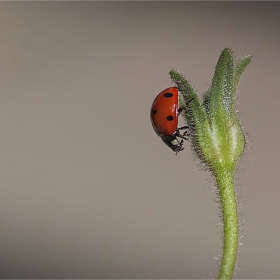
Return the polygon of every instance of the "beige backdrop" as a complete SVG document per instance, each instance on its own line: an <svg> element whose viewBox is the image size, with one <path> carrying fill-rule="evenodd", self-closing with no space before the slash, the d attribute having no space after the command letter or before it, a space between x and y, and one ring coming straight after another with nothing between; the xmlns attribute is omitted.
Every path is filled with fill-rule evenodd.
<svg viewBox="0 0 280 280"><path fill-rule="evenodd" d="M174 67L185 74L201 95L208 88L217 58L224 47L232 47L237 60L248 54L253 55L253 61L242 78L239 90L240 116L248 131L251 142L250 149L240 167L238 184L243 201L240 206L241 218L245 223L239 257L238 278L280 278L280 218L279 155L280 133L279 117L280 47L280 3L250 2L70 2L0 2L0 131L0 278L210 278L216 276L218 258L221 251L220 240L219 211L212 188L215 184L197 163L187 142L185 151L176 156L161 141L154 132L150 123L149 112L152 101L161 90L172 85L167 72Z"/></svg>

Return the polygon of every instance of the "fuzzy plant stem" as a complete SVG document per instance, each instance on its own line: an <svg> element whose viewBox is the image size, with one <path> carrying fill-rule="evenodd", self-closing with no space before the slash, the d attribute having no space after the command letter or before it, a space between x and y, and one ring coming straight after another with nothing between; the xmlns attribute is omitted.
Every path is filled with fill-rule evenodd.
<svg viewBox="0 0 280 280"><path fill-rule="evenodd" d="M236 257L238 245L238 220L236 202L235 192L234 185L233 172L229 171L226 169L221 169L215 175L220 197L220 202L222 210L223 222L224 227L223 242L223 255L221 263L219 275L218 279L230 279L235 266Z"/></svg>
<svg viewBox="0 0 280 280"><path fill-rule="evenodd" d="M236 113L235 102L235 96L240 77L251 60L250 56L246 57L234 68L233 55L231 49L227 48L222 51L217 63L211 86L204 96L202 102L196 92L184 76L174 69L169 72L172 80L177 86L182 95L181 101L186 109L182 114L191 128L190 140L193 150L202 163L210 170L216 181L216 185L219 193L223 225L223 254L218 279L231 279L234 271L238 245L238 220L236 198L234 184L234 173L240 158L243 154L246 142L241 124Z"/></svg>

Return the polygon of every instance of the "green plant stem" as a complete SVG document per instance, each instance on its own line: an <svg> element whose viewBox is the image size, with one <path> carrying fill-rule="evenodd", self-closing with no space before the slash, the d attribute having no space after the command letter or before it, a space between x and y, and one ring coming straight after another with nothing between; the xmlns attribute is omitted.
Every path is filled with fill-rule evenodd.
<svg viewBox="0 0 280 280"><path fill-rule="evenodd" d="M236 201L233 172L231 168L226 167L218 168L215 173L217 185L219 190L221 207L222 207L223 223L224 230L223 231L224 244L223 247L223 255L221 263L219 275L218 279L231 279L234 270L237 252L238 244L238 221Z"/></svg>

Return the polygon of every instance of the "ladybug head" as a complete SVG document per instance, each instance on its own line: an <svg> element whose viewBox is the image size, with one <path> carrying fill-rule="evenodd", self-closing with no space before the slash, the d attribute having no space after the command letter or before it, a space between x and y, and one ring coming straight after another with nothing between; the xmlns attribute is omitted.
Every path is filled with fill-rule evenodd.
<svg viewBox="0 0 280 280"><path fill-rule="evenodd" d="M179 141L174 135L164 135L162 136L161 137L162 141L170 148L177 154L179 152L184 150L183 144L183 140Z"/></svg>

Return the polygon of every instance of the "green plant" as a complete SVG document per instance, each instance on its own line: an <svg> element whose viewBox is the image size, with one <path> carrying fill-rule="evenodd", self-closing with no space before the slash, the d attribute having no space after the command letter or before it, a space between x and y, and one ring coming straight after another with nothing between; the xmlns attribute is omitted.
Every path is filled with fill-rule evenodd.
<svg viewBox="0 0 280 280"><path fill-rule="evenodd" d="M236 198L234 183L234 174L239 160L244 151L246 143L243 130L236 114L235 101L236 90L241 76L251 60L250 56L246 57L234 68L233 56L232 52L229 48L225 48L222 52L217 63L211 87L204 96L203 102L201 102L196 92L186 79L177 71L173 70L169 72L172 80L177 86L182 95L186 108L183 113L190 127L190 140L194 151L199 158L211 172L215 179L219 194L222 212L223 226L223 254L218 279L231 279L235 266L238 243L238 218Z"/></svg>

